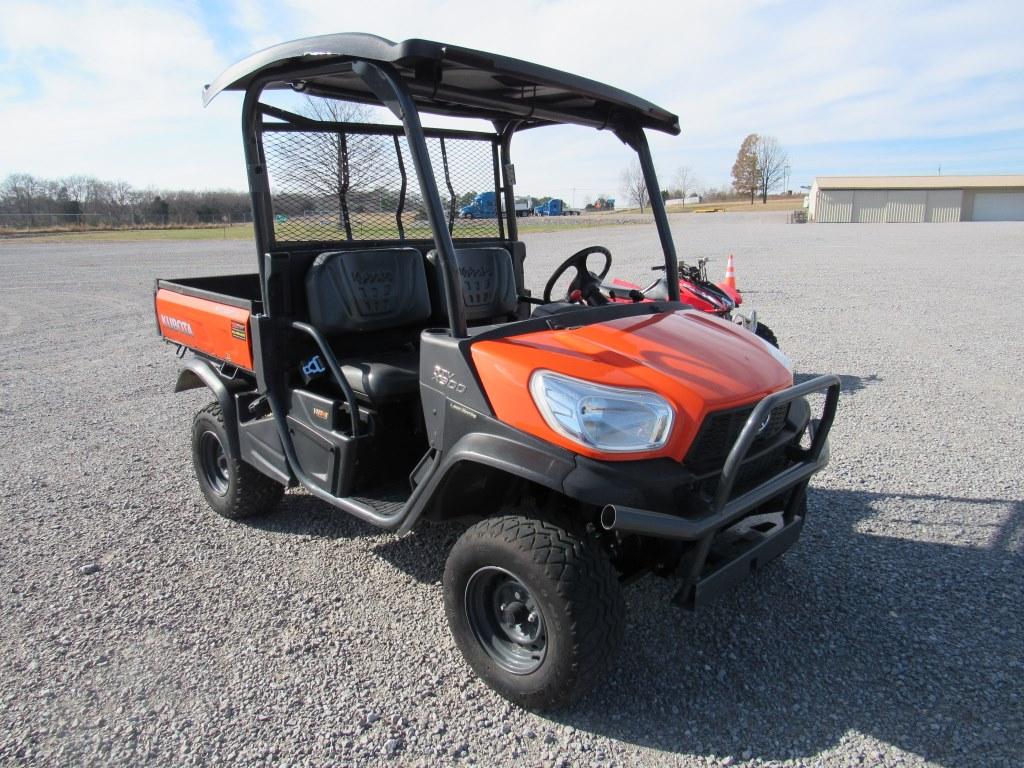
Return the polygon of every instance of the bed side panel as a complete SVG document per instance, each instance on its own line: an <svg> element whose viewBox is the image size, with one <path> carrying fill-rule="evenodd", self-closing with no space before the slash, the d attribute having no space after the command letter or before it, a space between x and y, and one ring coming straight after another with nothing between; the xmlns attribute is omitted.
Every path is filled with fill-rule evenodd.
<svg viewBox="0 0 1024 768"><path fill-rule="evenodd" d="M249 371L253 371L253 360L250 327L250 312L244 309L213 301L180 294L162 287L156 294L156 309L159 331L164 338Z"/></svg>

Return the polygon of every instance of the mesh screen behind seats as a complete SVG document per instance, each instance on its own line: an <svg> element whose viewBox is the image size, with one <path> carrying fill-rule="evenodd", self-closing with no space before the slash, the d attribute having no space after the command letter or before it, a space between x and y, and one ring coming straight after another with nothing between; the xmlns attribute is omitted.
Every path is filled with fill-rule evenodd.
<svg viewBox="0 0 1024 768"><path fill-rule="evenodd" d="M514 313L518 304L512 258L506 249L498 247L456 248L457 267L462 278L462 290L467 321L489 320ZM447 306L444 300L444 288L437 251L431 250L427 257L432 267L432 291L435 306L441 317L447 318Z"/></svg>
<svg viewBox="0 0 1024 768"><path fill-rule="evenodd" d="M414 248L381 248L363 250L326 252L319 255L308 270L305 282L311 323L323 333L344 333L389 329L425 322L431 315L431 306L422 254Z"/></svg>

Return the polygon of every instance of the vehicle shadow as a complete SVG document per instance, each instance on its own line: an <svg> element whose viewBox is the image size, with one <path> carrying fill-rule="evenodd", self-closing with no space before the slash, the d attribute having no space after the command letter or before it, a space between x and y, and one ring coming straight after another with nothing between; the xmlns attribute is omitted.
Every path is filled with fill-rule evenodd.
<svg viewBox="0 0 1024 768"><path fill-rule="evenodd" d="M883 380L876 374L872 374L865 376L861 376L850 374L839 374L839 378L841 383L841 392L844 394L853 394L870 386L881 382ZM794 384L800 384L813 379L820 375L816 373L805 373L801 372L794 374Z"/></svg>
<svg viewBox="0 0 1024 768"><path fill-rule="evenodd" d="M649 580L627 591L629 613L622 662L606 683L573 710L555 714L552 719L579 729L663 751L778 760L807 757L838 745L851 729L944 765L1018 765L1024 720L1020 679L1024 663L1024 620L1019 609L1024 573L1024 501L876 494L861 491L811 489L811 517L802 539L789 553L701 615L675 614L667 603L673 584ZM927 519L927 508L954 507L989 521L1008 509L984 548L891 537L873 532L874 504L926 512L908 522L935 538L936 524ZM948 540L957 531L940 531Z"/></svg>
<svg viewBox="0 0 1024 768"><path fill-rule="evenodd" d="M237 521L246 526L271 533L278 533L330 539L349 539L383 535L381 530L353 516L336 509L306 492L291 492L285 494L278 506L272 511L266 514Z"/></svg>
<svg viewBox="0 0 1024 768"><path fill-rule="evenodd" d="M440 584L448 553L465 530L479 519L464 518L449 521L439 522L424 521L418 524L417 528L404 537L392 537L373 547L376 554L407 575L422 583Z"/></svg>
<svg viewBox="0 0 1024 768"><path fill-rule="evenodd" d="M303 492L292 492L285 495L277 508L267 514L239 520L239 523L264 532L329 539L381 538L381 543L372 546L374 552L406 574L423 583L440 583L447 553L464 530L479 518L467 518L441 522L423 521L409 534L399 537L334 508L310 494Z"/></svg>

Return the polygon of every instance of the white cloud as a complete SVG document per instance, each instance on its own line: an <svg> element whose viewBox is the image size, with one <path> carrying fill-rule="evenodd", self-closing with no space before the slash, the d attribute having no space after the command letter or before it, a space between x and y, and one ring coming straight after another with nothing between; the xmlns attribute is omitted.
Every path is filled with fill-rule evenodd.
<svg viewBox="0 0 1024 768"><path fill-rule="evenodd" d="M122 4L99 0L64 7L45 2L8 4L0 32L0 99L13 103L0 146L0 171L19 170L55 175L82 171L144 184L207 186L243 184L236 95L221 96L205 113L198 108L200 87L236 56L281 40L336 31L369 31L394 39L425 37L529 59L610 82L678 112L684 136L651 139L666 178L677 165L690 164L706 182L724 183L737 146L747 132L776 134L790 150L796 175L817 172L800 158L821 162L820 146L850 142L927 139L1024 130L1020 85L1024 72L1024 49L1019 39L1024 7L1004 1L949 4L870 0L854 3L737 2L668 2L605 0L520 1L512 8L466 2L407 2L343 3L314 0L234 0L217 11L219 29L191 4ZM572 187L613 191L626 157L614 137L562 130L529 132L518 140L518 163L529 192L566 194ZM870 172L870 152L850 152L850 171ZM38 97L23 101L15 75L26 72ZM981 151L975 157L991 171L1000 158ZM971 149L958 155L969 164Z"/></svg>
<svg viewBox="0 0 1024 768"><path fill-rule="evenodd" d="M156 170L161 162L171 166L175 155L185 150L177 136L199 110L201 83L224 64L207 32L185 10L99 1L61 6L21 2L5 8L5 23L0 29L0 45L10 70L20 71L32 84L14 104L0 144L0 167L49 175L90 173L104 177L122 177L140 183L159 183L168 176Z"/></svg>

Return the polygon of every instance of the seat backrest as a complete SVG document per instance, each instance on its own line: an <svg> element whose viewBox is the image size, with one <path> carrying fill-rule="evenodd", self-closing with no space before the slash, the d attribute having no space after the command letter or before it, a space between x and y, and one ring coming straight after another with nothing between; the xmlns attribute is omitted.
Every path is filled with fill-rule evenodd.
<svg viewBox="0 0 1024 768"><path fill-rule="evenodd" d="M307 272L305 282L310 322L325 333L348 333L398 328L424 322L431 317L431 305L422 253L415 248L379 248L375 249L325 252L317 256Z"/></svg>
<svg viewBox="0 0 1024 768"><path fill-rule="evenodd" d="M512 314L517 310L518 300L512 258L508 251L500 247L474 247L455 250L457 266L462 279L462 291L467 321L489 320ZM431 291L434 305L439 317L447 319L447 307L444 297L444 285L436 250L431 250L426 257L432 268Z"/></svg>

